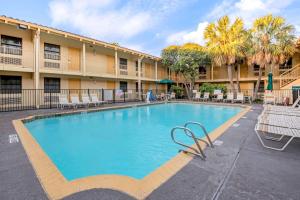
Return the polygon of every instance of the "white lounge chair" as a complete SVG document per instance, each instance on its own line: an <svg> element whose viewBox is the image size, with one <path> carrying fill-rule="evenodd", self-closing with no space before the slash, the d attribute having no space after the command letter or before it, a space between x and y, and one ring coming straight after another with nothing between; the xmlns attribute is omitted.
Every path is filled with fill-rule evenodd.
<svg viewBox="0 0 300 200"><path fill-rule="evenodd" d="M234 94L231 92L226 94L228 95L227 96L225 100L224 98L224 102L229 102L233 103L234 98Z"/></svg>
<svg viewBox="0 0 300 200"><path fill-rule="evenodd" d="M270 149L279 151L283 151L294 138L300 138L300 130L298 129L289 128L277 126L269 125L265 124L257 123L255 127L255 131L257 135L259 140L263 146L264 147ZM291 138L280 148L273 147L269 145L266 145L263 139L259 133L260 132L265 135L264 138L265 139L275 141L280 141L286 136ZM270 134L277 135L277 137L271 136L266 135L269 134Z"/></svg>
<svg viewBox="0 0 300 200"><path fill-rule="evenodd" d="M232 100L234 101L232 102L239 102L244 103L244 94L242 93L237 93L237 98Z"/></svg>
<svg viewBox="0 0 300 200"><path fill-rule="evenodd" d="M59 95L59 99L58 108L59 106L62 110L64 107L70 107L74 105L75 104L70 103L68 100L66 95Z"/></svg>
<svg viewBox="0 0 300 200"><path fill-rule="evenodd" d="M103 101L99 100L96 94L92 94L91 97L91 103L95 105L95 106L100 105L106 103L106 101Z"/></svg>
<svg viewBox="0 0 300 200"><path fill-rule="evenodd" d="M92 103L89 97L90 96L82 96L82 102L83 104L88 106Z"/></svg>
<svg viewBox="0 0 300 200"><path fill-rule="evenodd" d="M212 100L214 101L219 102L222 102L224 100L224 96L223 93L220 93L216 95L218 96Z"/></svg>
<svg viewBox="0 0 300 200"><path fill-rule="evenodd" d="M71 96L71 103L73 104L74 108L77 108L79 106L84 106L87 104L80 101L78 96Z"/></svg>
<svg viewBox="0 0 300 200"><path fill-rule="evenodd" d="M172 92L170 96L170 99L176 99L176 93Z"/></svg>
<svg viewBox="0 0 300 200"><path fill-rule="evenodd" d="M204 92L204 94L202 98L200 98L200 100L207 101L209 100L209 92Z"/></svg>
<svg viewBox="0 0 300 200"><path fill-rule="evenodd" d="M271 92L266 92L264 95L264 104L271 104L275 105L276 100L275 95Z"/></svg>
<svg viewBox="0 0 300 200"><path fill-rule="evenodd" d="M194 97L193 100L195 101L199 101L201 97L201 93L200 92L196 92Z"/></svg>

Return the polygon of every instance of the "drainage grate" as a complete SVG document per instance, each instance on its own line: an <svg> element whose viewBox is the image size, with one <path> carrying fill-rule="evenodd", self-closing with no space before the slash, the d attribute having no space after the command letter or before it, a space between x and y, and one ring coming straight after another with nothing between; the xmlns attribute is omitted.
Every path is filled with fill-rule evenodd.
<svg viewBox="0 0 300 200"><path fill-rule="evenodd" d="M247 117L245 116L241 117L244 119L247 119Z"/></svg>
<svg viewBox="0 0 300 200"><path fill-rule="evenodd" d="M18 143L19 141L17 134L10 134L9 137L9 143L12 143L10 144L14 143Z"/></svg>

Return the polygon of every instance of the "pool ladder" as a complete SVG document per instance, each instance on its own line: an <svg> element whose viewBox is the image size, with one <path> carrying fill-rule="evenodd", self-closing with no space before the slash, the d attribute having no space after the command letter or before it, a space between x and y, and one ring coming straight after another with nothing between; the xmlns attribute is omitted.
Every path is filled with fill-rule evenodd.
<svg viewBox="0 0 300 200"><path fill-rule="evenodd" d="M206 145L213 148L214 147L212 142L205 128L201 123L197 122L190 121L186 123L185 122L184 126L180 126L174 127L171 131L171 137L174 143L175 143L182 146L188 148L185 150L182 149L178 151L181 152L192 154L197 156L204 160L205 160L206 156L203 151L198 141L204 142ZM189 146L176 140L175 137L176 130L182 130L183 134L184 132L186 136L191 137L194 141L196 145L196 149L195 147ZM197 125L201 128L204 133L206 138L207 138L207 141L203 139L199 138L196 137L192 130L187 127L190 125Z"/></svg>

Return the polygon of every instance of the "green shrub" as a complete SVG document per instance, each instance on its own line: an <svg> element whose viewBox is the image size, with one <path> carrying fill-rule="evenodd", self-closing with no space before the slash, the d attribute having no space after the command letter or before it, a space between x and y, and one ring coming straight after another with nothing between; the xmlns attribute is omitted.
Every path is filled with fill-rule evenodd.
<svg viewBox="0 0 300 200"><path fill-rule="evenodd" d="M181 86L172 85L170 89L172 91L170 92L175 92L176 96L176 97L180 97L183 96L184 88L180 87Z"/></svg>
<svg viewBox="0 0 300 200"><path fill-rule="evenodd" d="M222 84L214 84L208 83L204 83L200 86L199 91L203 93L204 92L210 92L208 93L213 94L214 90L220 90L225 94L227 91L227 89L226 85Z"/></svg>

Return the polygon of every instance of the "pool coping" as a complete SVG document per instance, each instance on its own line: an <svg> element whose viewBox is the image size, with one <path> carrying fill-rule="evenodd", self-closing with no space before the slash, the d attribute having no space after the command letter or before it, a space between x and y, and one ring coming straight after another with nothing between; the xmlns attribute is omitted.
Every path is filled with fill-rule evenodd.
<svg viewBox="0 0 300 200"><path fill-rule="evenodd" d="M117 109L121 109L139 106L144 106L162 104L166 102L159 103L143 104L136 104L110 107L85 110L68 111L66 112L31 116L21 119L13 120L13 124L20 138L27 155L40 182L49 199L59 199L81 191L97 188L110 189L120 191L139 199L144 199L152 192L176 173L193 159L192 156L180 153L149 174L141 180L135 179L128 176L116 175L99 175L87 177L69 181L63 176L59 170L43 150L42 148L24 125L23 123L37 119L51 117L56 117L64 115L68 115L79 114L83 112L93 112ZM209 132L212 142L221 135L234 123L250 110L251 106L236 104L210 103L205 103L205 105L233 106L242 107L241 111L210 133ZM173 101L170 103L193 103L197 104L200 102L180 101ZM203 149L207 146L202 142L200 145Z"/></svg>

